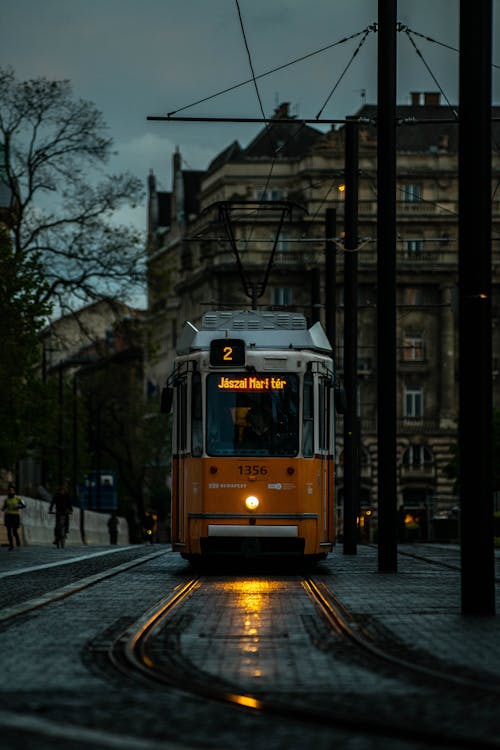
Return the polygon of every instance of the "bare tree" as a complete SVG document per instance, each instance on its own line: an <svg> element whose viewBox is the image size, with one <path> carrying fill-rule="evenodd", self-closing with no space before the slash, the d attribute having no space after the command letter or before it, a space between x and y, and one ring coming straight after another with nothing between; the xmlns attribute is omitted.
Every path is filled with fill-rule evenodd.
<svg viewBox="0 0 500 750"><path fill-rule="evenodd" d="M133 228L113 223L113 213L142 199L141 181L129 174L105 175L103 169L112 154L112 142L102 116L93 103L75 99L69 81L51 81L44 78L19 82L10 68L0 70L0 189L11 198L9 221L13 246L13 262L22 268L29 262L39 269L38 300L65 311L101 297L124 297L142 281L143 270L141 262L143 239Z"/></svg>

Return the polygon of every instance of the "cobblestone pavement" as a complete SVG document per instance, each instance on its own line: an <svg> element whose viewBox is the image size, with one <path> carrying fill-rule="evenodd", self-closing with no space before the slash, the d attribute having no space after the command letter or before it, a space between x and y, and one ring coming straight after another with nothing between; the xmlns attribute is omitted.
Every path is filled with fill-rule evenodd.
<svg viewBox="0 0 500 750"><path fill-rule="evenodd" d="M397 574L378 573L373 558L376 550L360 546L355 560L339 555L332 569L332 588L350 611L376 622L380 629L385 628L389 634L414 650L420 650L448 663L453 670L464 667L491 675L500 681L500 616L486 617L462 616L461 610L460 550L456 545L402 545L400 551ZM495 553L497 611L500 611L500 552Z"/></svg>
<svg viewBox="0 0 500 750"><path fill-rule="evenodd" d="M154 689L119 675L109 664L105 652L113 637L160 600L170 595L190 574L189 566L166 547L148 547L84 549L22 548L11 553L0 548L0 609L64 585L77 577L157 551L166 553L47 607L10 621L0 622L1 654L0 687L0 734L3 748L43 750L105 748L157 749L220 748L295 750L309 743L319 750L341 746L347 750L418 750L442 745L368 734L361 720L359 731L308 724L288 718L234 710L168 688ZM189 653L193 662L213 675L254 687L256 679L264 692L276 692L292 700L309 693L324 702L331 693L333 710L358 711L360 718L380 709L402 712L417 728L420 716L438 724L443 716L448 726L456 721L456 736L481 723L483 740L498 741L499 695L493 700L470 694L468 706L435 694L431 699L422 685L391 674L367 672L359 662L335 661L335 649L323 649L313 604L301 594L297 575L266 575L251 576L253 588L243 587L248 575L213 577L217 598L193 597L193 602L206 619L184 619L179 646ZM459 563L456 547L401 547L398 574L378 574L376 548L360 547L356 556L344 556L340 547L315 572L342 601L351 614L382 642L414 650L415 655L438 663L443 671L470 673L487 682L500 682L500 617L473 618L460 615L460 572L428 561ZM227 579L249 599L246 606L229 608ZM248 637L252 626L261 636L256 654ZM251 605L252 595L272 604L272 610ZM275 647L270 636L281 632L285 650ZM21 573L22 568L37 568L42 564L48 567ZM251 618L259 610L261 619Z"/></svg>

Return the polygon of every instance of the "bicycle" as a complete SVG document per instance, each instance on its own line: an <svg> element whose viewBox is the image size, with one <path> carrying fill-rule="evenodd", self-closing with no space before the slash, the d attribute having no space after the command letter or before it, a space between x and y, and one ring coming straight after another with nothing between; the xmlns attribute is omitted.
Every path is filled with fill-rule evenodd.
<svg viewBox="0 0 500 750"><path fill-rule="evenodd" d="M67 514L55 512L56 517L54 529L54 544L59 548L64 548L66 538L67 534ZM54 510L50 512L54 515Z"/></svg>

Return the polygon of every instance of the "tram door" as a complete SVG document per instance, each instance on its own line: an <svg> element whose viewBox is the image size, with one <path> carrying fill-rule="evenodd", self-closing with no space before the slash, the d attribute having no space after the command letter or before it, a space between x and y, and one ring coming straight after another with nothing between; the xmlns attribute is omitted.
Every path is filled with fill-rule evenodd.
<svg viewBox="0 0 500 750"><path fill-rule="evenodd" d="M330 467L329 463L330 443L331 432L330 425L330 411L331 407L330 400L330 393L331 389L327 388L325 379L320 378L318 384L318 443L321 465L321 541L329 541L329 531L331 527L331 506L329 472Z"/></svg>
<svg viewBox="0 0 500 750"><path fill-rule="evenodd" d="M175 446L174 459L175 463L173 497L174 506L172 509L173 522L172 531L172 542L185 542L185 469L184 465L187 442L187 385L184 381L177 389L177 401L175 435Z"/></svg>

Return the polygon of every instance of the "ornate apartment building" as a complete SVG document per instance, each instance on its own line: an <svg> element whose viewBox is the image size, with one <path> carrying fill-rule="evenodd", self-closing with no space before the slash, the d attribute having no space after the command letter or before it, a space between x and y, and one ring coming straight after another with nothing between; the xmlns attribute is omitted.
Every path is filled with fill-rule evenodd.
<svg viewBox="0 0 500 750"><path fill-rule="evenodd" d="M271 126L263 128L245 148L235 141L214 158L205 171L184 170L180 152L174 153L172 192L158 192L153 173L149 178L148 257L148 310L157 352L149 368L149 379L160 388L170 373L178 337L187 319L196 325L207 309L249 308L251 291L260 308L296 310L315 320L325 296L326 284L336 284L336 337L337 373L343 374L343 333L345 128L342 124L325 133L297 121L289 123L288 104L282 104L276 111ZM454 481L447 473L457 440L457 321L456 292L458 264L458 129L453 108L441 105L438 94L411 94L411 104L398 107L397 200L398 502L408 512L426 508L431 515L446 515L455 504ZM361 429L361 503L377 505L376 311L375 307L377 250L376 106L366 105L355 115L359 122L358 305L358 394ZM500 390L497 374L500 340L497 322L500 276L500 156L500 129L494 124L492 185L493 207L494 404L500 406ZM336 208L336 280L325 277L325 209ZM338 487L342 491L342 418L338 418ZM273 264L265 285L267 264L281 220ZM280 201L291 201L293 209L281 214ZM271 202L264 207L250 203L263 200ZM226 229L235 236L232 247Z"/></svg>

